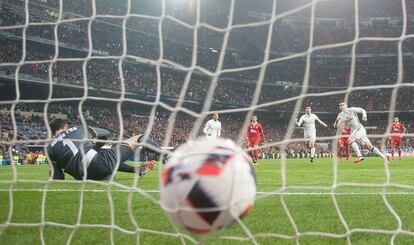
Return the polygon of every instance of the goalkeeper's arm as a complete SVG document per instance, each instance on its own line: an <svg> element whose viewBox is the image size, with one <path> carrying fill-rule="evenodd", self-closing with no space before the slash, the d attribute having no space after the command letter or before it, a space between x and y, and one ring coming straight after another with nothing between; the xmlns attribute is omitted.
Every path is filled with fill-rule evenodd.
<svg viewBox="0 0 414 245"><path fill-rule="evenodd" d="M88 126L88 131L92 136L93 139L108 139L108 138L111 133L109 130L103 128Z"/></svg>

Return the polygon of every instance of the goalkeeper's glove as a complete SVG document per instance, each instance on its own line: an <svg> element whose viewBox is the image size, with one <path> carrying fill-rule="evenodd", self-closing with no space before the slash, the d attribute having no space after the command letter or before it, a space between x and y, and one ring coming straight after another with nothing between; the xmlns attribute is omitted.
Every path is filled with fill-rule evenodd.
<svg viewBox="0 0 414 245"><path fill-rule="evenodd" d="M162 151L161 147L152 137L148 137L145 141L145 143L151 145L153 149L150 148L150 147L143 146L143 148L144 152L148 152L154 154L155 156L155 160L159 161L161 156L161 151ZM169 158L171 156L168 154L164 154L163 160L162 163L165 164ZM138 139L138 143L143 143L143 135ZM156 150L154 150L155 147Z"/></svg>
<svg viewBox="0 0 414 245"><path fill-rule="evenodd" d="M89 126L87 128L92 138L92 142L95 146L94 147L95 150L98 150L102 148L105 144L105 142L97 142L97 140L108 140L109 136L111 132L109 130L102 128L101 128Z"/></svg>
<svg viewBox="0 0 414 245"><path fill-rule="evenodd" d="M151 136L149 137L144 141L144 135L141 135L138 139L138 143L146 143L146 144L151 146L152 147L144 146L143 145L143 149L144 153L147 152L151 153L155 155L155 159L153 160L160 160L161 152L162 151L161 147ZM164 164L166 163L169 157L169 155L167 154L165 154L162 163Z"/></svg>
<svg viewBox="0 0 414 245"><path fill-rule="evenodd" d="M150 136L144 141L144 135L141 135L138 139L138 143L145 143L146 145L144 145L143 146L143 150L151 153L160 154L161 150L161 146ZM151 147L146 146L147 145L151 145L149 146Z"/></svg>

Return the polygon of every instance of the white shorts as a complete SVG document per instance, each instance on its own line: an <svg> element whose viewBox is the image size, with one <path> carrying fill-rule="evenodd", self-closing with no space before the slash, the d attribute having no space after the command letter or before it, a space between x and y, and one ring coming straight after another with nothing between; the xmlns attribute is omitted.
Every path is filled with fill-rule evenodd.
<svg viewBox="0 0 414 245"><path fill-rule="evenodd" d="M349 139L354 138L359 142L363 144L368 143L370 143L370 141L367 137L365 128L363 127L361 127L357 129L350 134ZM350 143L352 143L351 141Z"/></svg>
<svg viewBox="0 0 414 245"><path fill-rule="evenodd" d="M316 131L306 131L305 129L304 134L304 138L305 142L314 141L316 140Z"/></svg>
<svg viewBox="0 0 414 245"><path fill-rule="evenodd" d="M219 138L217 136L212 134L213 135L205 135L205 137L210 139L214 139Z"/></svg>

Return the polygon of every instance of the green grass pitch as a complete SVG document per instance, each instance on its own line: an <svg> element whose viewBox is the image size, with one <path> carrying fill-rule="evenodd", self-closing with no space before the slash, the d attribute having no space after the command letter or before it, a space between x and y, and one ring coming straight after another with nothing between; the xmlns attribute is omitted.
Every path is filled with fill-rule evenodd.
<svg viewBox="0 0 414 245"><path fill-rule="evenodd" d="M332 159L316 159L315 164L309 164L307 160L286 160L286 191L282 196L278 191L282 187L281 160L262 160L255 168L257 179L258 195L253 211L242 220L254 238L254 242L262 244L363 244L414 244L414 158L406 158L401 161L393 161L389 166L389 176L380 158L368 158L358 166L349 161L338 163L336 176ZM48 165L16 166L15 171L9 166L0 166L0 244L68 244L122 244L193 244L194 240L207 244L249 244L253 243L241 225L237 224L232 227L209 236L192 235L185 231L177 232L159 206L158 180L159 166L143 178L135 179L129 174L119 173L115 181L116 185L110 185L106 182L98 183L47 183ZM335 207L335 200L346 224L342 222ZM334 199L331 188L335 180L337 184ZM283 207L284 203L292 216L291 221ZM388 179L392 185L383 187ZM351 236L346 237L346 225ZM140 194L135 187L145 192Z"/></svg>

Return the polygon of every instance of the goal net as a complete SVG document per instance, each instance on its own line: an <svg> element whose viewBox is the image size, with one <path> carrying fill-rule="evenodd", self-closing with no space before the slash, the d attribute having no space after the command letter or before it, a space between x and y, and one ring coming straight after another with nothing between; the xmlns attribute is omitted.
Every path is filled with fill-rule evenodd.
<svg viewBox="0 0 414 245"><path fill-rule="evenodd" d="M414 139L412 134L414 81L414 4L407 0L112 0L0 0L0 164L0 244L53 243L186 244L201 243L237 244L241 242L257 244L284 243L309 244L334 243L359 244L399 243L408 244L414 242L413 209ZM119 172L108 181L75 180L67 174L65 181L52 180L48 175L47 147L52 138L49 122L54 118L64 118L72 125L103 127L112 134L104 143L118 145L125 139L138 133L156 139L166 154L188 141L202 135L203 126L217 112L222 125L222 137L230 138L247 150L245 139L247 127L253 114L264 127L267 142L259 144L259 164L255 166L258 192L254 210L236 226L207 236L194 235L174 226L160 208L158 182L162 167L161 161L144 177ZM342 137L333 126L339 111L339 101L344 101L351 107L362 107L368 112L368 121L362 122L373 145L395 160L388 164L364 149L365 161L355 166L351 160L338 160L338 140ZM304 130L295 123L308 106L328 127L316 124L317 133L315 163L309 164L310 151L304 144ZM394 149L390 142L390 128L396 116L404 124L405 130L400 149ZM139 151L129 161L137 165L148 158Z"/></svg>

